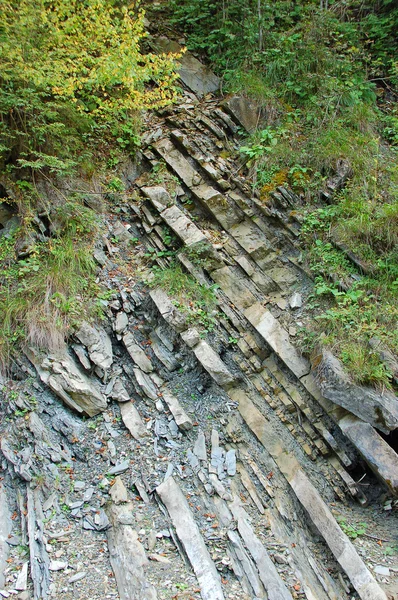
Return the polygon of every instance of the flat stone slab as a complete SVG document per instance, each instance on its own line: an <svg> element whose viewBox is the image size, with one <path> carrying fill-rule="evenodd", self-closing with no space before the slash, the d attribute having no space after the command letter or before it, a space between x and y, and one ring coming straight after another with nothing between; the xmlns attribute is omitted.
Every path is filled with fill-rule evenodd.
<svg viewBox="0 0 398 600"><path fill-rule="evenodd" d="M255 534L249 522L249 517L236 496L234 496L234 501L228 505L232 513L238 524L238 530L246 546L253 558L258 568L260 578L267 592L267 596L268 600L292 600L292 596L286 587L269 555L260 540Z"/></svg>
<svg viewBox="0 0 398 600"><path fill-rule="evenodd" d="M358 385L354 383L340 361L329 351L323 350L322 359L316 369L316 379L322 393L325 397L334 403L346 409L364 421L387 434L398 427L398 398L392 393L387 390L381 393L372 388Z"/></svg>
<svg viewBox="0 0 398 600"><path fill-rule="evenodd" d="M124 402L119 405L120 407L122 419L124 424L135 439L139 440L148 435L148 432L140 416L138 411L135 406L132 402Z"/></svg>
<svg viewBox="0 0 398 600"><path fill-rule="evenodd" d="M105 331L104 329L92 327L89 323L84 322L76 333L76 336L83 345L87 347L88 353L91 360L95 365L105 370L109 368L113 361L113 355L111 339Z"/></svg>
<svg viewBox="0 0 398 600"><path fill-rule="evenodd" d="M182 407L177 398L167 390L162 390L162 398L166 403L169 409L172 414L177 425L181 430L186 431L192 429L193 425L191 420L185 411Z"/></svg>
<svg viewBox="0 0 398 600"><path fill-rule="evenodd" d="M123 336L123 342L130 356L134 362L140 369L146 373L153 372L153 367L150 360L146 355L142 348L137 344L135 339L133 335L129 332Z"/></svg>
<svg viewBox="0 0 398 600"><path fill-rule="evenodd" d="M241 310L243 310L251 306L256 303L257 299L249 289L244 278L240 277L238 272L229 266L226 266L211 272L212 279L217 283L232 303Z"/></svg>
<svg viewBox="0 0 398 600"><path fill-rule="evenodd" d="M200 97L206 94L217 91L220 85L220 79L205 65L198 60L189 52L185 52L182 57L178 60L179 65L178 69L179 77L188 88L194 93ZM156 44L161 51L168 52L172 52L177 53L181 52L182 48L177 42L170 40L163 35L156 40Z"/></svg>
<svg viewBox="0 0 398 600"><path fill-rule="evenodd" d="M152 187L142 187L141 190L144 194L151 202L156 209L161 212L165 209L172 204L172 200L169 194L166 189L160 186L154 186Z"/></svg>
<svg viewBox="0 0 398 600"><path fill-rule="evenodd" d="M398 454L383 439L375 430L372 426L351 415L348 415L339 420L339 425L342 431L358 450L366 462L372 469L378 477L382 479L394 494L398 496Z"/></svg>
<svg viewBox="0 0 398 600"><path fill-rule="evenodd" d="M135 509L133 503L125 502L118 504L111 502L107 507L107 514L111 527L107 529L107 538L110 556L110 560L117 584L120 600L157 600L157 595L155 587L147 581L145 571L149 564L144 548L140 542L138 534L134 527L135 523L133 515ZM126 491L121 490L124 486L121 481L119 493L124 497L128 496Z"/></svg>
<svg viewBox="0 0 398 600"><path fill-rule="evenodd" d="M196 576L200 587L203 600L224 600L224 596L221 585L220 576L209 553L184 495L171 475L166 481L156 488L156 490L167 510L176 529L177 535L183 545Z"/></svg>
<svg viewBox="0 0 398 600"><path fill-rule="evenodd" d="M205 340L200 340L198 344L192 349L195 355L203 367L210 375L219 386L223 387L229 387L235 380L235 379L219 356Z"/></svg>
<svg viewBox="0 0 398 600"><path fill-rule="evenodd" d="M134 374L138 384L145 395L152 400L157 401L158 399L158 391L154 383L148 374L145 373L138 368L133 368Z"/></svg>
<svg viewBox="0 0 398 600"><path fill-rule="evenodd" d="M353 586L362 600L387 600L386 596L371 574L346 535L341 529L327 506L313 485L303 471L296 458L284 448L279 437L270 424L260 412L243 390L237 389L230 392L231 398L239 402L239 411L246 423L274 460L292 488L301 504L306 510L312 521L324 539L337 560L349 578Z"/></svg>
<svg viewBox="0 0 398 600"><path fill-rule="evenodd" d="M248 219L245 220L231 227L228 231L246 252L255 260L263 258L272 250L272 246L260 228L254 223Z"/></svg>
<svg viewBox="0 0 398 600"><path fill-rule="evenodd" d="M243 96L233 96L223 103L224 109L249 133L254 131L258 126L261 115L261 109L256 102Z"/></svg>
<svg viewBox="0 0 398 600"><path fill-rule="evenodd" d="M187 320L181 312L176 309L171 300L163 290L159 288L150 291L150 296L158 309L161 315L166 321L170 325L178 332L184 331L187 327Z"/></svg>
<svg viewBox="0 0 398 600"><path fill-rule="evenodd" d="M107 402L105 397L88 376L80 370L78 365L66 351L62 351L46 356L41 354L29 348L25 353L34 365L38 373L41 380L59 397L69 406L78 412L90 416L94 416L103 411L107 408Z"/></svg>
<svg viewBox="0 0 398 600"><path fill-rule="evenodd" d="M259 302L243 312L245 316L279 357L294 374L299 378L309 373L310 369L310 364L291 343L289 334L286 331L273 316L270 311L264 308Z"/></svg>
<svg viewBox="0 0 398 600"><path fill-rule="evenodd" d="M207 238L191 220L176 206L171 207L166 209L160 214L167 224L184 243L185 245L190 246L202 242L207 242Z"/></svg>

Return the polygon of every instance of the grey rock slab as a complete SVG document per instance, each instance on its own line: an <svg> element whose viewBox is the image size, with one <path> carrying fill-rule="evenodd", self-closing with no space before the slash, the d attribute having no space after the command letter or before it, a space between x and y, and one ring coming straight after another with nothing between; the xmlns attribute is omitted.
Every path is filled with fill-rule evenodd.
<svg viewBox="0 0 398 600"><path fill-rule="evenodd" d="M207 549L203 539L193 517L186 499L178 485L171 476L167 481L158 486L156 490L166 508L175 527L177 535L181 542L185 550L197 578L203 600L224 600L220 577Z"/></svg>
<svg viewBox="0 0 398 600"><path fill-rule="evenodd" d="M73 350L83 367L87 370L91 370L92 366L92 362L91 364L86 348L81 344L76 344L78 343L74 344L70 344Z"/></svg>
<svg viewBox="0 0 398 600"><path fill-rule="evenodd" d="M292 309L296 309L301 308L303 303L301 294L297 292L296 292L290 297L289 302L289 304Z"/></svg>
<svg viewBox="0 0 398 600"><path fill-rule="evenodd" d="M114 400L120 402L126 402L130 400L130 396L120 378L116 378L116 379L113 385L112 390L109 395Z"/></svg>
<svg viewBox="0 0 398 600"><path fill-rule="evenodd" d="M249 219L245 219L245 220L230 227L228 231L240 245L256 262L266 256L272 251L272 247L265 235L258 226Z"/></svg>
<svg viewBox="0 0 398 600"><path fill-rule="evenodd" d="M172 204L172 200L169 194L166 189L160 186L155 186L151 187L144 187L140 189L144 194L151 202L156 209L161 212L165 209Z"/></svg>
<svg viewBox="0 0 398 600"><path fill-rule="evenodd" d="M234 305L241 310L245 309L251 306L256 302L256 298L248 287L247 283L240 273L235 269L229 266L226 266L219 269L212 271L211 275L212 279L216 282Z"/></svg>
<svg viewBox="0 0 398 600"><path fill-rule="evenodd" d="M131 460L127 459L122 462L117 464L113 467L106 473L109 475L118 475L126 471L130 468L130 461Z"/></svg>
<svg viewBox="0 0 398 600"><path fill-rule="evenodd" d="M179 362L170 349L168 348L154 331L150 332L151 347L152 351L158 359L166 368L168 370L172 372L178 368Z"/></svg>
<svg viewBox="0 0 398 600"><path fill-rule="evenodd" d="M263 307L259 302L244 311L244 315L258 332L290 370L299 378L309 373L310 369L309 363L290 342L290 337L286 330L282 327L269 310Z"/></svg>
<svg viewBox="0 0 398 600"><path fill-rule="evenodd" d="M254 131L258 126L261 116L261 109L255 101L243 96L237 96L237 95L230 98L223 103L223 108L245 129L250 133Z"/></svg>
<svg viewBox="0 0 398 600"><path fill-rule="evenodd" d="M115 332L119 334L121 334L124 332L128 325L128 317L126 313L124 312L118 312L116 316L115 325Z"/></svg>
<svg viewBox="0 0 398 600"><path fill-rule="evenodd" d="M225 487L218 479L216 474L209 473L209 480L211 484L216 492L220 497L221 498L227 501L231 501L232 497L230 493Z"/></svg>
<svg viewBox="0 0 398 600"><path fill-rule="evenodd" d="M51 559L49 566L49 570L52 571L57 571L64 570L68 565L68 563L64 561L52 560Z"/></svg>
<svg viewBox="0 0 398 600"><path fill-rule="evenodd" d="M150 296L158 309L161 315L169 325L170 325L178 332L184 331L187 327L187 320L181 312L176 309L171 300L163 290L159 288L150 291Z"/></svg>
<svg viewBox="0 0 398 600"><path fill-rule="evenodd" d="M14 588L19 591L23 591L27 589L27 585L28 569L29 562L28 561L23 564L21 569L18 575Z"/></svg>
<svg viewBox="0 0 398 600"><path fill-rule="evenodd" d="M372 388L358 385L354 383L340 361L329 351L323 350L322 358L316 369L316 376L317 382L324 397L336 404L346 409L364 421L387 434L398 427L398 397L389 391L379 392Z"/></svg>
<svg viewBox="0 0 398 600"><path fill-rule="evenodd" d="M191 449L188 449L186 455L189 463L192 469L195 471L199 468L200 464L198 459L196 455L193 453Z"/></svg>
<svg viewBox="0 0 398 600"><path fill-rule="evenodd" d="M207 242L207 238L193 222L193 221L186 216L177 206L173 206L166 209L160 214L167 224L182 241L188 246L192 246L199 243Z"/></svg>
<svg viewBox="0 0 398 600"><path fill-rule="evenodd" d="M158 397L158 392L157 388L152 380L149 375L145 373L138 368L134 368L133 371L138 384L141 389L146 396L152 400L157 401Z"/></svg>
<svg viewBox="0 0 398 600"><path fill-rule="evenodd" d="M292 596L282 580L265 548L255 533L249 522L249 516L243 508L235 495L234 501L228 505L234 517L238 523L238 530L244 542L246 547L252 556L257 566L260 578L267 592L267 596L268 600L292 600Z"/></svg>
<svg viewBox="0 0 398 600"><path fill-rule="evenodd" d="M198 434L197 438L194 445L193 452L197 457L200 460L205 461L207 460L206 443L205 436L203 432L204 431L199 431Z"/></svg>
<svg viewBox="0 0 398 600"><path fill-rule="evenodd" d="M193 425L192 421L184 410L176 397L167 390L163 390L163 394L162 398L166 403L179 429L183 431L188 431L192 429Z"/></svg>
<svg viewBox="0 0 398 600"><path fill-rule="evenodd" d="M379 575L386 576L390 576L390 570L388 567L381 565L376 565L374 568L374 572Z"/></svg>
<svg viewBox="0 0 398 600"><path fill-rule="evenodd" d="M156 600L157 594L154 586L147 581L145 571L148 565L148 560L144 549L138 538L138 534L133 525L132 515L134 510L134 505L130 502L117 505L111 503L107 509L109 521L111 526L107 531L107 537L110 555L110 560L117 584L120 600Z"/></svg>
<svg viewBox="0 0 398 600"><path fill-rule="evenodd" d="M341 430L356 448L367 463L374 472L390 489L396 495L398 495L398 455L394 450L375 430L372 426L364 422L352 415L348 414L338 421Z"/></svg>
<svg viewBox="0 0 398 600"><path fill-rule="evenodd" d="M387 600L386 595L377 583L357 553L354 547L335 519L316 489L302 470L296 458L286 450L279 436L243 390L237 389L230 393L231 397L239 402L239 412L246 423L261 443L273 458L315 526L324 539L338 562L347 575L361 600Z"/></svg>
<svg viewBox="0 0 398 600"><path fill-rule="evenodd" d="M226 454L225 459L227 474L230 476L234 476L236 473L236 453L234 449L230 449Z"/></svg>
<svg viewBox="0 0 398 600"><path fill-rule="evenodd" d="M123 336L123 342L130 356L134 362L140 369L146 373L153 372L153 367L151 362L141 347L137 344L135 339L133 335L129 332Z"/></svg>
<svg viewBox="0 0 398 600"><path fill-rule="evenodd" d="M178 73L180 78L183 82L192 92L198 96L202 96L219 90L220 80L207 66L202 63L189 52L185 52L178 61ZM177 53L181 52L182 48L177 42L170 40L164 36L160 36L156 41L156 46L161 50L165 52L173 52Z"/></svg>
<svg viewBox="0 0 398 600"><path fill-rule="evenodd" d="M76 582L81 580L86 577L87 573L88 572L82 571L73 575L68 579L68 583L71 584L76 583Z"/></svg>
<svg viewBox="0 0 398 600"><path fill-rule="evenodd" d="M124 424L130 432L133 437L138 441L147 436L148 432L143 422L135 405L131 402L127 402L119 405L120 407L122 419Z"/></svg>
<svg viewBox="0 0 398 600"><path fill-rule="evenodd" d="M189 328L189 329L181 333L181 337L186 344L191 348L192 348L197 345L200 341L201 340L200 335L197 329L195 328Z"/></svg>
<svg viewBox="0 0 398 600"><path fill-rule="evenodd" d="M84 322L76 333L76 336L83 345L86 346L91 360L95 365L106 371L111 365L113 361L113 355L111 339L103 328L94 327L85 322Z"/></svg>
<svg viewBox="0 0 398 600"><path fill-rule="evenodd" d="M106 409L107 403L105 396L102 394L92 379L82 372L79 367L72 358L66 351L61 351L47 356L41 355L36 351L29 349L24 352L34 365L38 373L41 380L58 396L69 406L78 412L90 416L94 416Z"/></svg>
<svg viewBox="0 0 398 600"><path fill-rule="evenodd" d="M200 340L200 342L193 348L194 354L203 367L219 386L228 388L235 380L235 379L225 364L218 355L205 340Z"/></svg>
<svg viewBox="0 0 398 600"><path fill-rule="evenodd" d="M111 488L109 492L112 500L115 504L119 504L124 503L129 501L128 494L127 490L121 478L117 476L114 483Z"/></svg>
<svg viewBox="0 0 398 600"><path fill-rule="evenodd" d="M5 581L4 572L7 565L6 560L8 558L9 548L7 541L12 529L11 513L9 507L4 484L4 480L0 485L0 588L4 587Z"/></svg>

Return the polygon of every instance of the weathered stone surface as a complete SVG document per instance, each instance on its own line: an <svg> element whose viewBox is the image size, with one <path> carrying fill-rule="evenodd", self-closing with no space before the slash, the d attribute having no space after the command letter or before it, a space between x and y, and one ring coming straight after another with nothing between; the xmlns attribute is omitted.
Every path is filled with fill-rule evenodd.
<svg viewBox="0 0 398 600"><path fill-rule="evenodd" d="M226 266L211 272L212 279L219 285L230 301L240 309L245 309L251 306L256 302L256 298L248 288L245 281L242 277L239 277L239 273L230 266Z"/></svg>
<svg viewBox="0 0 398 600"><path fill-rule="evenodd" d="M235 379L219 356L205 340L201 340L193 347L193 351L201 364L204 368L216 382L219 385L223 387L227 387L233 383Z"/></svg>
<svg viewBox="0 0 398 600"><path fill-rule="evenodd" d="M0 588L4 588L5 579L4 572L7 565L6 560L8 558L9 546L7 543L8 537L12 529L11 514L9 510L6 493L3 480L0 485Z"/></svg>
<svg viewBox="0 0 398 600"><path fill-rule="evenodd" d="M148 435L148 432L144 425L143 421L142 421L138 411L132 401L120 404L121 415L123 422L134 438L138 440Z"/></svg>
<svg viewBox="0 0 398 600"><path fill-rule="evenodd" d="M271 313L259 303L245 310L244 315L281 359L297 377L301 377L309 373L310 367L308 362L290 342L289 335L281 326Z"/></svg>
<svg viewBox="0 0 398 600"><path fill-rule="evenodd" d="M172 352L163 342L157 334L153 331L150 335L151 344L151 348L155 355L163 364L169 371L173 371L179 366L179 362Z"/></svg>
<svg viewBox="0 0 398 600"><path fill-rule="evenodd" d="M201 593L203 600L224 600L221 584L220 577L212 560L191 512L186 499L173 477L169 477L166 481L156 488L157 492L168 511L176 529L177 535L184 547L196 576L201 589Z"/></svg>
<svg viewBox="0 0 398 600"><path fill-rule="evenodd" d="M169 226L179 238L183 241L185 245L190 246L202 242L207 242L207 238L189 218L176 206L165 209L162 213L162 217Z"/></svg>
<svg viewBox="0 0 398 600"><path fill-rule="evenodd" d="M206 443L205 435L204 435L203 431L199 431L198 434L197 438L194 445L193 452L197 457L200 460L205 461L207 460Z"/></svg>
<svg viewBox="0 0 398 600"><path fill-rule="evenodd" d="M110 397L114 400L120 402L126 402L130 400L130 396L128 392L122 382L119 378L115 378L112 388L112 389L109 394Z"/></svg>
<svg viewBox="0 0 398 600"><path fill-rule="evenodd" d="M189 52L185 52L182 57L178 61L180 65L178 69L179 76L185 85L193 92L199 96L218 90L220 83L220 79L206 66L199 61ZM156 39L156 44L163 52L181 52L182 48L177 42L169 40L168 38L162 36Z"/></svg>
<svg viewBox="0 0 398 600"><path fill-rule="evenodd" d="M142 349L137 343L133 335L129 332L123 336L123 342L129 354L134 362L140 369L146 373L153 372L153 367L151 362Z"/></svg>
<svg viewBox="0 0 398 600"><path fill-rule="evenodd" d="M187 321L183 314L175 308L171 300L167 295L162 289L158 288L150 292L150 296L157 307L160 313L165 320L178 332L184 331L187 327Z"/></svg>
<svg viewBox="0 0 398 600"><path fill-rule="evenodd" d="M302 308L302 297L300 293L296 292L291 296L291 297L289 300L289 304L292 309Z"/></svg>
<svg viewBox="0 0 398 600"><path fill-rule="evenodd" d="M34 365L42 381L58 396L69 406L78 412L93 416L105 410L107 406L106 398L96 386L92 379L83 373L69 354L65 351L61 351L47 356L41 355L35 351L30 349L25 352Z"/></svg>
<svg viewBox="0 0 398 600"><path fill-rule="evenodd" d="M126 313L124 312L118 312L116 316L115 327L115 329L116 333L121 334L124 332L128 325L128 317Z"/></svg>
<svg viewBox="0 0 398 600"><path fill-rule="evenodd" d="M81 326L78 332L76 332L76 336L83 345L87 347L90 359L96 365L102 369L106 370L111 366L113 359L112 343L107 333L101 328L95 328L85 322Z"/></svg>
<svg viewBox="0 0 398 600"><path fill-rule="evenodd" d="M340 428L357 449L376 475L384 481L395 495L398 495L398 456L394 450L379 436L372 426L364 422L352 415L347 415L339 421Z"/></svg>
<svg viewBox="0 0 398 600"><path fill-rule="evenodd" d="M158 392L156 387L150 376L145 373L138 368L134 368L133 371L138 384L146 396L151 399L156 401L158 398Z"/></svg>
<svg viewBox="0 0 398 600"><path fill-rule="evenodd" d="M239 402L239 412L249 427L273 458L295 493L298 499L306 510L315 526L323 537L337 560L346 573L359 596L363 600L387 600L386 596L360 558L351 542L341 529L318 492L303 471L296 458L283 447L281 440L270 424L260 412L243 390L237 389L230 393L231 397Z"/></svg>
<svg viewBox="0 0 398 600"><path fill-rule="evenodd" d="M223 106L240 125L249 132L253 132L258 126L261 116L261 110L255 101L249 99L243 96L233 96L224 102Z"/></svg>
<svg viewBox="0 0 398 600"><path fill-rule="evenodd" d="M129 502L118 505L112 502L107 508L107 513L111 527L107 530L107 534L111 565L116 579L120 600L156 600L157 596L154 586L147 581L145 575L145 569L149 564L143 547L139 540L138 533L133 527L134 521L133 515L134 509L133 504Z"/></svg>
<svg viewBox="0 0 398 600"><path fill-rule="evenodd" d="M115 480L110 490L110 494L112 501L116 504L120 504L125 503L129 501L128 494L127 490L120 476L116 476Z"/></svg>
<svg viewBox="0 0 398 600"><path fill-rule="evenodd" d="M398 361L396 357L390 350L380 339L374 337L369 340L369 344L371 348L375 351L391 372L394 379L398 384Z"/></svg>
<svg viewBox="0 0 398 600"><path fill-rule="evenodd" d="M193 425L191 420L185 411L180 404L177 398L167 390L164 390L163 393L162 398L166 403L172 414L177 425L181 430L186 431L191 430Z"/></svg>
<svg viewBox="0 0 398 600"><path fill-rule="evenodd" d="M144 194L151 202L156 209L161 212L165 209L172 204L172 200L169 194L166 189L160 186L155 186L151 187L144 187L140 189Z"/></svg>
<svg viewBox="0 0 398 600"><path fill-rule="evenodd" d="M238 524L238 530L245 544L257 565L261 580L267 592L267 596L268 600L292 600L292 596L286 587L261 541L256 535L250 524L250 520L248 515L242 506L238 498L235 495L233 502L228 505Z"/></svg>
<svg viewBox="0 0 398 600"><path fill-rule="evenodd" d="M340 361L327 350L323 350L322 359L316 370L316 378L322 393L325 397L334 403L345 408L366 422L387 434L398 427L398 398L390 392L386 391L380 393L375 389L355 384L344 369Z"/></svg>
<svg viewBox="0 0 398 600"><path fill-rule="evenodd" d="M248 219L247 219L230 227L229 232L236 240L248 253L255 261L265 257L272 249L271 245L263 233L257 225Z"/></svg>

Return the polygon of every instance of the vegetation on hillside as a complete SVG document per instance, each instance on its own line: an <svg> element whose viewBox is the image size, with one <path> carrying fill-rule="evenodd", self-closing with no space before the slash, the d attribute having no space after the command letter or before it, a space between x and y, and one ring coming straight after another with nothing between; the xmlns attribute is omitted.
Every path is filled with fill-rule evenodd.
<svg viewBox="0 0 398 600"><path fill-rule="evenodd" d="M142 109L163 107L174 100L176 93L173 55L157 55L142 52L142 42L145 37L143 14L137 1L131 8L116 0L0 0L0 180L5 200L18 210L19 226L0 237L0 363L6 363L15 344L24 340L50 347L59 344L77 318L86 318L95 313L99 291L96 285L92 251L99 220L85 204L85 194L63 194L65 176L72 182L77 176L89 180L94 171L103 171L107 158L115 159L122 151L134 151L139 141L139 114ZM45 232L37 231L35 213L41 214L48 226ZM48 182L54 191L50 200L43 192L43 181Z"/></svg>
<svg viewBox="0 0 398 600"><path fill-rule="evenodd" d="M261 0L172 0L171 22L185 33L188 48L207 55L224 81L224 91L243 92L256 98L263 107L266 117L266 123L242 145L241 152L248 164L261 200L267 204L271 192L279 185L290 185L303 199L303 207L298 207L304 216L302 238L307 250L307 257L315 278L312 320L302 335L304 349L310 352L320 341L336 351L358 382L391 386L391 374L368 343L373 336L379 338L393 350L398 351L397 305L398 277L398 60L398 9L393 1L331 0L327 2L316 0L278 0L272 3ZM334 174L339 160L349 165L349 180L329 204L321 202L319 193L328 177ZM356 265L347 256L344 247L356 256Z"/></svg>

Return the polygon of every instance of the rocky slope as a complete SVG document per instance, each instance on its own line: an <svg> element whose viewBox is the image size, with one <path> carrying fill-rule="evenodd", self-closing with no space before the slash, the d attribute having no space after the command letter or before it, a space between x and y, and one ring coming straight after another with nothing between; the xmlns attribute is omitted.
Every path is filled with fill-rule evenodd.
<svg viewBox="0 0 398 600"><path fill-rule="evenodd" d="M266 206L254 195L231 151L239 144L239 130L254 128L261 116L244 98L219 98L217 78L186 53L180 75L185 88L179 104L158 114L148 114L141 158L123 169L126 195L113 198L112 210L104 217L107 233L95 250L99 278L118 295L106 306L107 322L81 325L64 350L47 356L31 348L2 382L0 525L0 593L1 597L87 599L116 598L133 600L187 598L243 600L305 598L309 600L385 599L398 597L396 540L398 456L382 436L397 429L398 399L353 386L330 356L325 355L314 370L295 347L294 337L304 317L312 282L303 264L298 238L300 223L294 208L301 201L289 190L281 187ZM156 274L167 271L176 260L197 284L197 301L202 299L200 285L211 288L217 307L175 301Z"/></svg>

